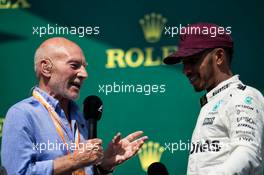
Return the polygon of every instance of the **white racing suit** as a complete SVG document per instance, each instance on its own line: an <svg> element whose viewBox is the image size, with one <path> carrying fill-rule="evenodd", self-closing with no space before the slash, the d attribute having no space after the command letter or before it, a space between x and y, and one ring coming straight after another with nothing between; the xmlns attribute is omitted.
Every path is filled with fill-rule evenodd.
<svg viewBox="0 0 264 175"><path fill-rule="evenodd" d="M202 109L201 110L192 137L192 143L189 157L187 175L231 175L235 174L242 175L263 175L263 159L264 119L264 99L261 93L257 90L251 87L243 85L237 74L229 79L220 83L219 85L205 95L201 100Z"/></svg>

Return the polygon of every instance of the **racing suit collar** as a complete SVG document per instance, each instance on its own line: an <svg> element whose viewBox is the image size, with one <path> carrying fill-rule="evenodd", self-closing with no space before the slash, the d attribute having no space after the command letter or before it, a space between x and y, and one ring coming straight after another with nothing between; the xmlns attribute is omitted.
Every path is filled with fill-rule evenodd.
<svg viewBox="0 0 264 175"><path fill-rule="evenodd" d="M200 98L201 107L203 106L215 96L226 89L227 89L233 84L238 84L242 82L239 79L239 75L235 75L230 78L220 83L214 88L206 94Z"/></svg>

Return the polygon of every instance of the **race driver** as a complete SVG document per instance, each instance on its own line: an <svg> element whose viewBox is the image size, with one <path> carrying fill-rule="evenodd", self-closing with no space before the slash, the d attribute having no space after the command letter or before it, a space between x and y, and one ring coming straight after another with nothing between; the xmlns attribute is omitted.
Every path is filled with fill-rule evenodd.
<svg viewBox="0 0 264 175"><path fill-rule="evenodd" d="M192 144L189 157L187 175L231 175L235 174L242 175L263 175L263 167L264 105L264 99L261 93L256 89L252 87L244 85L239 79L239 75L233 75L230 66L233 50L233 42L231 36L221 27L214 24L206 23L197 23L188 26L189 30L185 30L185 34L180 35L179 47L177 52L163 59L165 64L176 64L182 62L183 66L183 72L187 77L197 93L206 89L207 93L201 98L201 109L192 137ZM209 34L212 30L218 31L216 35Z"/></svg>

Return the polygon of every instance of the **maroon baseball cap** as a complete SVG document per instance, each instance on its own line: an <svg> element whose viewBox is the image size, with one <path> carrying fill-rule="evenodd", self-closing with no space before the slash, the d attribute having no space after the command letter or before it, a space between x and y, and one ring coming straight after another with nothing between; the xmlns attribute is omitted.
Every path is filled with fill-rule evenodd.
<svg viewBox="0 0 264 175"><path fill-rule="evenodd" d="M220 47L231 48L233 47L233 43L232 39L230 35L231 31L226 28L210 23L195 23L197 24L192 24L180 29L181 31L180 35L180 39L178 49L176 52L163 59L164 64L176 64L181 62L181 60L185 58L190 56L195 55L207 49Z"/></svg>

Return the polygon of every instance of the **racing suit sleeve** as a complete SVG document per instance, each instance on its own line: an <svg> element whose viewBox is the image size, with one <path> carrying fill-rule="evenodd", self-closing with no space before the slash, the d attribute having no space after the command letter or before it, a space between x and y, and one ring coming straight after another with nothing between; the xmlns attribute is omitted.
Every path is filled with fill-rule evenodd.
<svg viewBox="0 0 264 175"><path fill-rule="evenodd" d="M222 111L224 116L222 120L227 129L230 140L230 144L222 146L229 146L230 148L229 156L226 161L218 166L214 171L208 174L218 174L225 175L236 174L241 175L256 174L260 174L263 165L263 159L262 161L263 153L263 137L264 125L263 120L264 116L263 107L263 96L249 95L243 93L239 93L232 94L233 96L229 104L227 105L226 110Z"/></svg>

